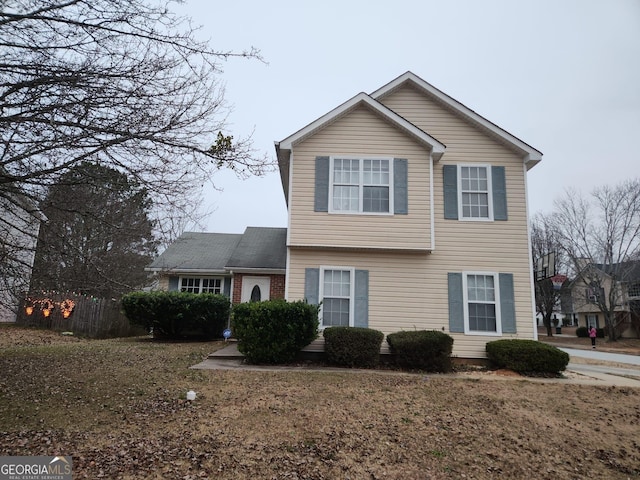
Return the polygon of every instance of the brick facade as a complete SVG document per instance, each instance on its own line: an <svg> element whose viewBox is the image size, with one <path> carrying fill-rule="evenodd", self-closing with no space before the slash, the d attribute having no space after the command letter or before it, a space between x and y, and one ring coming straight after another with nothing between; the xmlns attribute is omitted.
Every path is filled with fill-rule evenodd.
<svg viewBox="0 0 640 480"><path fill-rule="evenodd" d="M283 274L259 275L251 274L245 276L268 276L270 279L270 291L269 295L271 300L278 299L284 299L285 295L285 275ZM241 303L242 280L245 274L235 273L233 279L232 303L234 304Z"/></svg>

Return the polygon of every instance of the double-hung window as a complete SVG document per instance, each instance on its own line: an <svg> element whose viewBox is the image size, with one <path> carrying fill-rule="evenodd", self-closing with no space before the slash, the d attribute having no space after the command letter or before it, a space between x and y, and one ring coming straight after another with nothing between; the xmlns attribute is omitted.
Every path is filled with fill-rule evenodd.
<svg viewBox="0 0 640 480"><path fill-rule="evenodd" d="M492 273L465 273L463 276L463 289L465 297L465 330L469 333L479 333L483 334L490 333L501 334L499 292L497 275Z"/></svg>
<svg viewBox="0 0 640 480"><path fill-rule="evenodd" d="M354 286L352 269L328 267L321 270L321 309L322 327L341 326L352 326Z"/></svg>
<svg viewBox="0 0 640 480"><path fill-rule="evenodd" d="M459 178L460 180L460 218L465 219L492 219L491 184L490 172L488 166L467 166L461 165Z"/></svg>
<svg viewBox="0 0 640 480"><path fill-rule="evenodd" d="M222 294L222 278L208 278L186 277L181 277L180 282L180 291L194 293L207 293Z"/></svg>
<svg viewBox="0 0 640 480"><path fill-rule="evenodd" d="M392 200L393 196L392 187L392 167L393 163L390 159L370 158L332 158L330 187L331 191L331 212L348 213L370 213L387 214L393 211Z"/></svg>

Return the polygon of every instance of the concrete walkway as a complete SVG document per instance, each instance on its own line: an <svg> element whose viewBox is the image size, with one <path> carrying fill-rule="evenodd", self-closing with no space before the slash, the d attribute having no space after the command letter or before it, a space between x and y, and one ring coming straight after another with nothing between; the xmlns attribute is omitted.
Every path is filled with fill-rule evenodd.
<svg viewBox="0 0 640 480"><path fill-rule="evenodd" d="M482 378L513 379L524 379L538 382L627 387L640 388L640 356L595 351L561 348L572 357L578 357L591 360L589 364L574 363L570 362L565 373L566 378L554 379L543 378L490 376L479 373L478 376ZM229 345L210 354L208 358L190 368L197 369L231 370L276 371L315 371L365 373L381 373L385 374L396 373L406 374L406 372L397 372L386 370L341 368L309 365L297 366L265 366L245 364L243 355L239 352L235 342L229 342ZM466 372L462 374L450 374L441 376L468 378L475 374Z"/></svg>

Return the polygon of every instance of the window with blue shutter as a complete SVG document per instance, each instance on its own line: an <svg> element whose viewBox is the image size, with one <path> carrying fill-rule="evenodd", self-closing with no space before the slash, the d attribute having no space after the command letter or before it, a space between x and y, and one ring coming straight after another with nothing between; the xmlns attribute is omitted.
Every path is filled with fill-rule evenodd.
<svg viewBox="0 0 640 480"><path fill-rule="evenodd" d="M318 156L315 160L315 171L314 212L348 213L408 214L408 160L401 158L363 158Z"/></svg>
<svg viewBox="0 0 640 480"><path fill-rule="evenodd" d="M508 273L458 272L448 274L449 328L450 332L480 335L495 335L517 333L515 307L513 274Z"/></svg>
<svg viewBox="0 0 640 480"><path fill-rule="evenodd" d="M444 219L477 220L494 220L501 221L508 220L505 166L470 165L443 165Z"/></svg>
<svg viewBox="0 0 640 480"><path fill-rule="evenodd" d="M343 267L339 268L305 268L305 300L311 304L322 304L321 313L321 327L340 326L349 326L368 327L369 307L369 271Z"/></svg>

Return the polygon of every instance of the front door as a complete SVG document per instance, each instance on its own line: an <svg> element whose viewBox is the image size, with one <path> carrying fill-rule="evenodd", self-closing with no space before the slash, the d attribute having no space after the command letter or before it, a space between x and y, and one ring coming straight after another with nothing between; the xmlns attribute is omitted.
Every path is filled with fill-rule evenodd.
<svg viewBox="0 0 640 480"><path fill-rule="evenodd" d="M270 284L270 277L266 276L244 276L242 279L241 302L258 301L262 301L269 300Z"/></svg>

